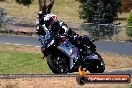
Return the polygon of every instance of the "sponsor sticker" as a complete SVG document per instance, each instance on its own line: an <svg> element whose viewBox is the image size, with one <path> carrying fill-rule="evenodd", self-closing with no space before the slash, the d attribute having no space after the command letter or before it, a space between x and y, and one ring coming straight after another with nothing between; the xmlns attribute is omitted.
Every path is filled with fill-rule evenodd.
<svg viewBox="0 0 132 88"><path fill-rule="evenodd" d="M79 74L76 78L77 82L79 85L83 85L87 83L113 83L111 84L115 83L113 84L122 83L130 83L131 81L131 76L129 75L124 74L126 75L123 74L85 74L85 72L82 68L82 70L79 70ZM82 67L78 68L81 69L81 68Z"/></svg>

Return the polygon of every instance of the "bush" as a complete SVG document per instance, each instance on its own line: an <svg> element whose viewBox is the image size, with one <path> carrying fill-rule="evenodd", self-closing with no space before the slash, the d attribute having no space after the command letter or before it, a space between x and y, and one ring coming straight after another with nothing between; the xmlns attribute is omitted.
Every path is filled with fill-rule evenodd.
<svg viewBox="0 0 132 88"><path fill-rule="evenodd" d="M126 32L128 36L132 36L132 27L128 27L128 26L132 26L132 12L130 12L130 13L127 20L127 25Z"/></svg>
<svg viewBox="0 0 132 88"><path fill-rule="evenodd" d="M117 16L118 13L121 12L121 7L122 5L121 0L75 0L78 1L81 3L80 6L81 10L80 8L80 18L84 19L86 22L92 23L107 24L111 23L116 20Z"/></svg>
<svg viewBox="0 0 132 88"><path fill-rule="evenodd" d="M127 28L126 32L128 36L131 36L132 38L132 28Z"/></svg>
<svg viewBox="0 0 132 88"><path fill-rule="evenodd" d="M132 13L131 11L128 17L127 22L129 26L132 26Z"/></svg>

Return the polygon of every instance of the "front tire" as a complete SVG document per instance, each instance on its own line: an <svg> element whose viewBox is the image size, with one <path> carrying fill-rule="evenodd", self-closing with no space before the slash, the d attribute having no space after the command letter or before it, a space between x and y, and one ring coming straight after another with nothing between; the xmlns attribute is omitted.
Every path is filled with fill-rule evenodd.
<svg viewBox="0 0 132 88"><path fill-rule="evenodd" d="M51 69L54 74L64 74L68 73L69 69L68 71L68 64L65 58L61 57L57 55L48 55L47 58L47 63L50 69Z"/></svg>

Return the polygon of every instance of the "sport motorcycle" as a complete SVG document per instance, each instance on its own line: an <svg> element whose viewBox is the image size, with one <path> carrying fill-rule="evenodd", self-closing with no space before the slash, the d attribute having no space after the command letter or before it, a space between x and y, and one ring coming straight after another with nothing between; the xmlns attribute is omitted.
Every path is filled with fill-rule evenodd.
<svg viewBox="0 0 132 88"><path fill-rule="evenodd" d="M81 49L78 47L73 43L72 43L70 39L64 36L59 36L61 37L56 36L51 32L48 31L45 36L40 36L38 37L40 42L41 42L42 46L41 45L41 50L44 55L47 59L47 63L49 67L55 75L56 74L63 74L75 72L78 72L78 70L80 66L86 70L84 71L89 71L91 73L103 73L105 69L105 64L103 60L100 55L96 52L96 47L93 42L94 42L94 40L90 40L85 34L85 36L81 36L84 41L85 39L88 44L88 46L87 46L84 44L87 48L86 50L82 49ZM86 54L81 54L84 53Z"/></svg>

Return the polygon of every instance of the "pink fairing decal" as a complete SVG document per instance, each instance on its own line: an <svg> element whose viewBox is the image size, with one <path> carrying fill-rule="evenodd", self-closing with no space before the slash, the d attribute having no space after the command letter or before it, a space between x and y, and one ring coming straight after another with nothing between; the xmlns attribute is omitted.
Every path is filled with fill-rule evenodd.
<svg viewBox="0 0 132 88"><path fill-rule="evenodd" d="M70 56L71 56L78 50L75 49L71 54Z"/></svg>

